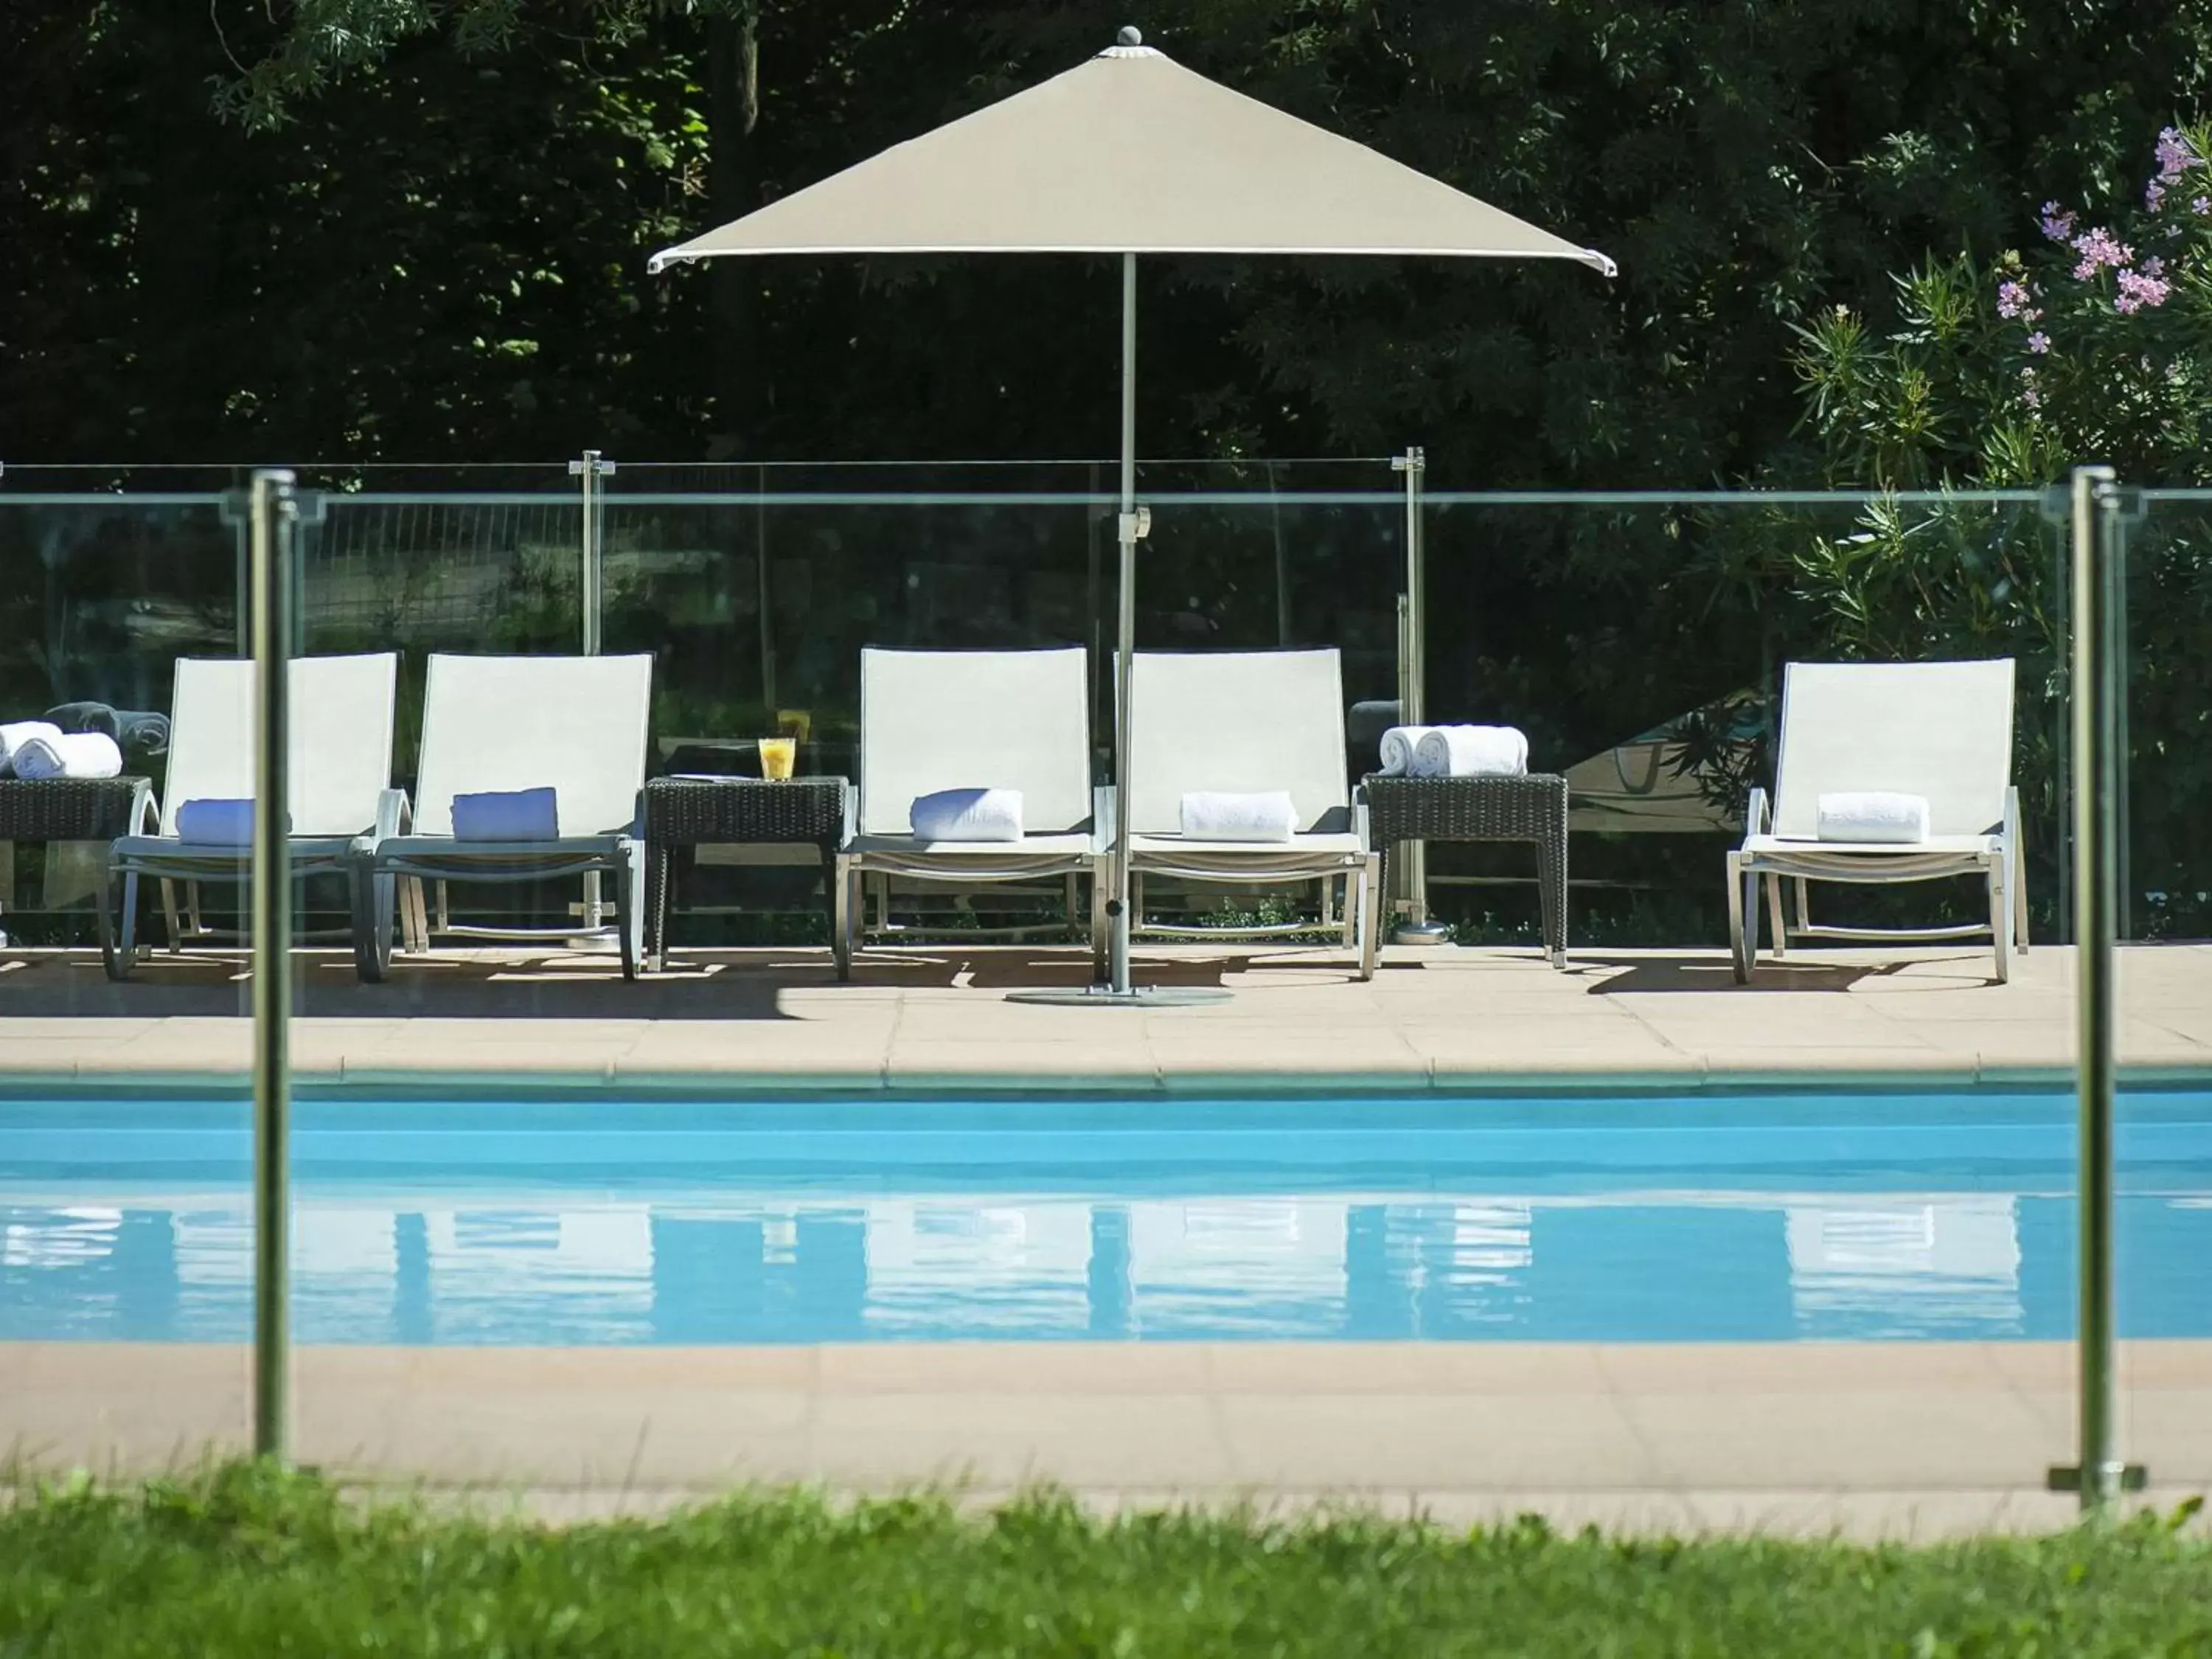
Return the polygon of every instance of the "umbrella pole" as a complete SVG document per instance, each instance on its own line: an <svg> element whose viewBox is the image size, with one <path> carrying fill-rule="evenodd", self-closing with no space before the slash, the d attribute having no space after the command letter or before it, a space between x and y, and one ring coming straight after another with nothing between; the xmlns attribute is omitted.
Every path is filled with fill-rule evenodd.
<svg viewBox="0 0 2212 1659"><path fill-rule="evenodd" d="M1114 896L1109 906L1110 989L1123 996L1133 990L1131 970L1130 756L1132 741L1131 689L1135 626L1136 542L1140 532L1135 498L1135 441L1136 259L1133 252L1122 255L1122 304L1120 511L1118 517L1119 566L1115 671Z"/></svg>
<svg viewBox="0 0 2212 1659"><path fill-rule="evenodd" d="M1054 988L1012 992L1008 1001L1033 1005L1110 1006L1182 1006L1225 1001L1231 994L1216 987L1133 987L1131 962L1132 908L1131 833L1132 677L1135 642L1137 544L1149 531L1149 513L1137 505L1135 486L1135 374L1136 255L1122 255L1122 337L1120 507L1117 516L1119 563L1114 677L1115 760L1110 891L1107 903L1109 937L1107 978L1079 988Z"/></svg>

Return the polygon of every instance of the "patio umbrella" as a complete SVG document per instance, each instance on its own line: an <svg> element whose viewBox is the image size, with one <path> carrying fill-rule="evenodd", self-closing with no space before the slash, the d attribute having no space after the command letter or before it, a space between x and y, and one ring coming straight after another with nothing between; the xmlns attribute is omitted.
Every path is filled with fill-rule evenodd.
<svg viewBox="0 0 2212 1659"><path fill-rule="evenodd" d="M1130 665L1134 646L1135 547L1149 526L1134 497L1135 260L1141 254L1433 256L1569 260L1613 275L1614 263L1372 151L1182 68L1125 27L1116 45L1073 70L892 149L720 228L653 256L650 268L718 257L886 253L1109 253L1121 256L1122 290L1119 611L1115 715L1116 825L1109 981L1087 995L1094 1002L1137 1000L1129 969Z"/></svg>

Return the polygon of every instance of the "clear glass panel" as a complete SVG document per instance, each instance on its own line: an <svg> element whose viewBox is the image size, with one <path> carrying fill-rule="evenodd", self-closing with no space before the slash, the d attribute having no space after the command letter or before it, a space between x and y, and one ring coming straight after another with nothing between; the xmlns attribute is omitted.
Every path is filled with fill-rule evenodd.
<svg viewBox="0 0 2212 1659"><path fill-rule="evenodd" d="M2203 1081L2212 1061L2212 1003L2201 980L2202 941L2212 936L2212 842L2203 829L2212 802L2212 669L2203 642L2212 636L2212 490L2154 490L2124 501L2121 528L2126 588L2120 881L2122 937L2137 942L2118 954L2115 994L2124 1085L2118 1119L2115 1266L2118 1326L2121 1452L2165 1489L2196 1481L2203 1465L2200 1370L2192 1364L2204 1303L2199 1285L2172 1275L2171 1263L2202 1260L2212 1247L2212 1161L2197 1151L2193 1171L2176 1170L2172 1147L2203 1132Z"/></svg>
<svg viewBox="0 0 2212 1659"><path fill-rule="evenodd" d="M1575 845L1570 937L1589 945L1720 944L1725 936L1719 852L1752 785L1769 787L1783 669L1790 660L1891 660L2003 655L2018 660L2014 775L2022 793L2036 928L2047 935L2058 919L2062 707L2057 527L2028 492L1866 497L1836 495L1431 494L1425 520L1427 712L1432 719L1510 722L1529 733L1532 766L1569 775ZM1531 938L1534 894L1524 880L1498 885L1512 860L1486 849L1437 849L1431 851L1431 903L1474 941ZM1872 926L1972 920L1978 900L1962 882L1932 915L1926 890L1822 890L1823 921Z"/></svg>
<svg viewBox="0 0 2212 1659"><path fill-rule="evenodd" d="M155 799L164 784L173 665L179 656L231 656L238 650L243 526L223 495L190 493L121 495L32 488L52 480L11 468L0 499L0 598L7 619L0 641L0 721L48 719L64 730L100 729L117 740L124 776L143 778ZM12 947L43 948L96 946L107 838L124 831L135 810L114 785L73 791L71 810L57 817L32 804L33 791L16 785L26 828L82 829L77 838L0 840L0 922ZM95 967L91 975L58 971L40 975L40 1000L64 1012L107 1006L112 999ZM235 1006L235 991L224 988L223 1012Z"/></svg>
<svg viewBox="0 0 2212 1659"><path fill-rule="evenodd" d="M384 990L354 983L342 884L302 890L301 1071L351 1095L302 1117L301 1336L311 1342L765 1341L1008 1335L1558 1341L1613 1344L1642 1390L1598 1389L1639 1479L1705 1489L1765 1477L1724 1412L1681 1381L1688 1338L1743 1342L1727 1376L1771 1380L1758 1445L1786 1447L1779 1398L1821 1398L1904 1468L1911 1436L1955 1432L1960 1387L1919 1338L1993 1343L2007 1384L1977 1469L2026 1485L2069 1452L2074 1228L2069 1108L2048 1073L2070 1017L2062 957L2038 952L1970 1051L1978 1066L2043 1066L2035 1088L1976 1096L2002 1122L1960 1129L1955 1105L1807 1086L1730 1100L1687 1089L1651 1100L1541 1099L1512 1128L1541 1139L1563 1115L1619 1164L1593 1175L1551 1143L1503 1168L1496 1144L1370 1158L1371 1120L1236 1098L1177 1111L1231 1137L1252 1111L1285 1139L1158 1172L988 1160L1033 1108L967 1108L954 1153L878 1159L894 1118L836 1104L851 1133L799 1200L755 1141L693 1159L675 1107L638 1141L576 1084L690 1068L724 1097L755 1089L768 1052L867 1079L896 1073L881 1024L834 1023L924 984L978 993L1087 969L1079 945L981 980L957 951L880 959L858 994L829 982L819 860L686 867L674 929L682 973L638 986L558 947L400 963ZM1747 787L1770 781L1781 670L1788 661L2009 654L2020 663L2016 755L2038 943L2067 932L2064 528L2037 495L1497 495L1435 489L1424 510L1431 717L1516 723L1574 787L1572 975L1545 981L1549 1020L1586 1020L1652 945L1723 982L1721 861ZM653 653L653 770L753 769L752 742L804 716L799 774L854 773L863 646L1091 647L1097 777L1109 776L1115 469L1081 460L956 466L619 466L597 520L604 650ZM395 781L414 785L426 658L434 651L568 653L581 647L585 519L566 461L513 470L313 469L298 619L307 651L401 653ZM1407 526L1400 480L1384 459L1147 464L1138 630L1146 648L1338 647L1351 707L1396 697ZM84 1113L112 1139L37 1160L0 1133L0 1335L233 1340L243 1332L242 1116L231 1103L163 1101L216 1139L173 1166L121 1157L151 1108ZM240 532L220 495L58 489L10 469L0 500L6 714L81 699L166 711L175 657L237 651ZM2127 896L2138 940L2204 936L2204 562L2212 496L2154 494L2132 537ZM24 967L0 975L0 1018L100 1016L98 1032L9 1039L66 1066L234 1073L245 1061L240 1021L162 1022L243 1011L238 960L198 951L110 988L94 958L88 894L48 900L47 852L15 848L6 925ZM2185 1474L2202 1443L2165 1369L2205 1321L2185 1273L2208 1242L2200 1103L2139 1089L2123 1114L2120 1289L2131 1456ZM1467 942L1528 940L1537 908L1527 849L1437 846L1430 897ZM2126 953L2124 1056L2179 1066L2211 1043L2189 951ZM448 920L567 927L582 896L576 879L452 892ZM1971 920L1980 896L1955 890L1820 893L1823 921ZM1316 1059L1329 1019L1279 1016L1251 1054L1278 1073L1364 1062ZM467 1073L471 1102L385 1100L348 1073ZM1027 1053L1037 1074L1091 1076L1093 1038L1039 1022ZM349 1150L357 1109L410 1147L411 1192ZM1887 1342L1860 1370L1934 1382L1866 1394L1808 1343ZM1865 1010L1838 996L1771 1051L1779 1071ZM1653 1030L1686 1001L1714 1022L1774 1018L1722 995L1644 1000ZM1693 1121L1739 1150L1700 1164L1663 1130ZM1833 1157L1766 1139L1784 1117L1836 1133ZM947 1022L939 1066L975 1063L986 1027ZM801 1146L829 1109L810 1100L760 1130ZM214 887L179 898L183 925L236 918ZM459 1123L489 1149L458 1170L432 1131ZM1147 913L1186 921L1211 902L1161 883ZM819 1022L851 1048L769 1044ZM1220 1060L1160 1036L1159 1067ZM1389 1132L1426 1132L1436 1103L1415 1099ZM1468 1053L1516 1037L1492 1010ZM531 1066L558 1079L557 1101L515 1082ZM1486 1018L1439 994L1440 1027ZM1931 1030L1925 1047L1949 1064L1961 1038ZM790 946L738 959L705 946ZM1424 1090L1426 1073L1366 1078ZM1083 1125L1127 1127L1094 1103Z"/></svg>

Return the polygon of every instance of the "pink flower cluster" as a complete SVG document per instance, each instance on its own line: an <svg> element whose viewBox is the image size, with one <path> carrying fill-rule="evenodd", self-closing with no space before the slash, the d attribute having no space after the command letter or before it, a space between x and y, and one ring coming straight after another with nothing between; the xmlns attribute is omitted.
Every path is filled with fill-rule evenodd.
<svg viewBox="0 0 2212 1659"><path fill-rule="evenodd" d="M2154 212L2161 207L2169 187L2177 183L2189 169L2203 165L2203 159L2197 155L2187 137L2179 129L2170 126L2161 131L2155 149L2158 167L2156 176L2146 185L2145 205ZM2200 196L2191 202L2192 211L2203 212L2197 204L2208 199Z"/></svg>
<svg viewBox="0 0 2212 1659"><path fill-rule="evenodd" d="M2133 251L2101 228L2094 228L2072 239L2071 246L2081 258L2073 271L2076 279L2085 281L2094 277L2100 267L2124 267L2134 261Z"/></svg>
<svg viewBox="0 0 2212 1659"><path fill-rule="evenodd" d="M2154 307L2163 304L2171 293L2171 283L2163 276L2163 261L2155 257L2143 261L2140 270L2120 270L2116 281L2119 291L2113 302L2116 311L2130 314L2144 307Z"/></svg>
<svg viewBox="0 0 2212 1659"><path fill-rule="evenodd" d="M2071 238L2076 217L2072 211L2062 211L2058 203L2053 199L2044 204L2041 211L2040 228L2046 239L2055 242L2066 242Z"/></svg>

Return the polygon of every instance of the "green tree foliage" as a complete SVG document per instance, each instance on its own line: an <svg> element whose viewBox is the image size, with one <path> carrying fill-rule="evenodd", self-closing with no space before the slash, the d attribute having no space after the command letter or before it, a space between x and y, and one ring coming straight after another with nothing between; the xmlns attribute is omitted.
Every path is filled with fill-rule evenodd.
<svg viewBox="0 0 2212 1659"><path fill-rule="evenodd" d="M2095 210L2046 200L2021 246L1929 261L1899 279L1887 332L1852 307L1837 307L1801 329L1796 362L1832 476L1902 489L2042 486L2077 462L2110 462L2130 485L2197 486L2212 480L2204 441L2212 404L2212 132L2168 128L2158 137L2149 167ZM1776 545L1768 574L1791 597L1808 650L1876 659L2009 653L2030 668L2021 738L2032 820L2055 830L2066 639L2061 540L2052 522L2031 514L1990 516L1951 505L1885 501L1846 535ZM2200 828L2212 803L2212 526L2203 501L2153 495L2133 514L2128 537L2131 894L2138 930L2201 933L2212 919Z"/></svg>

